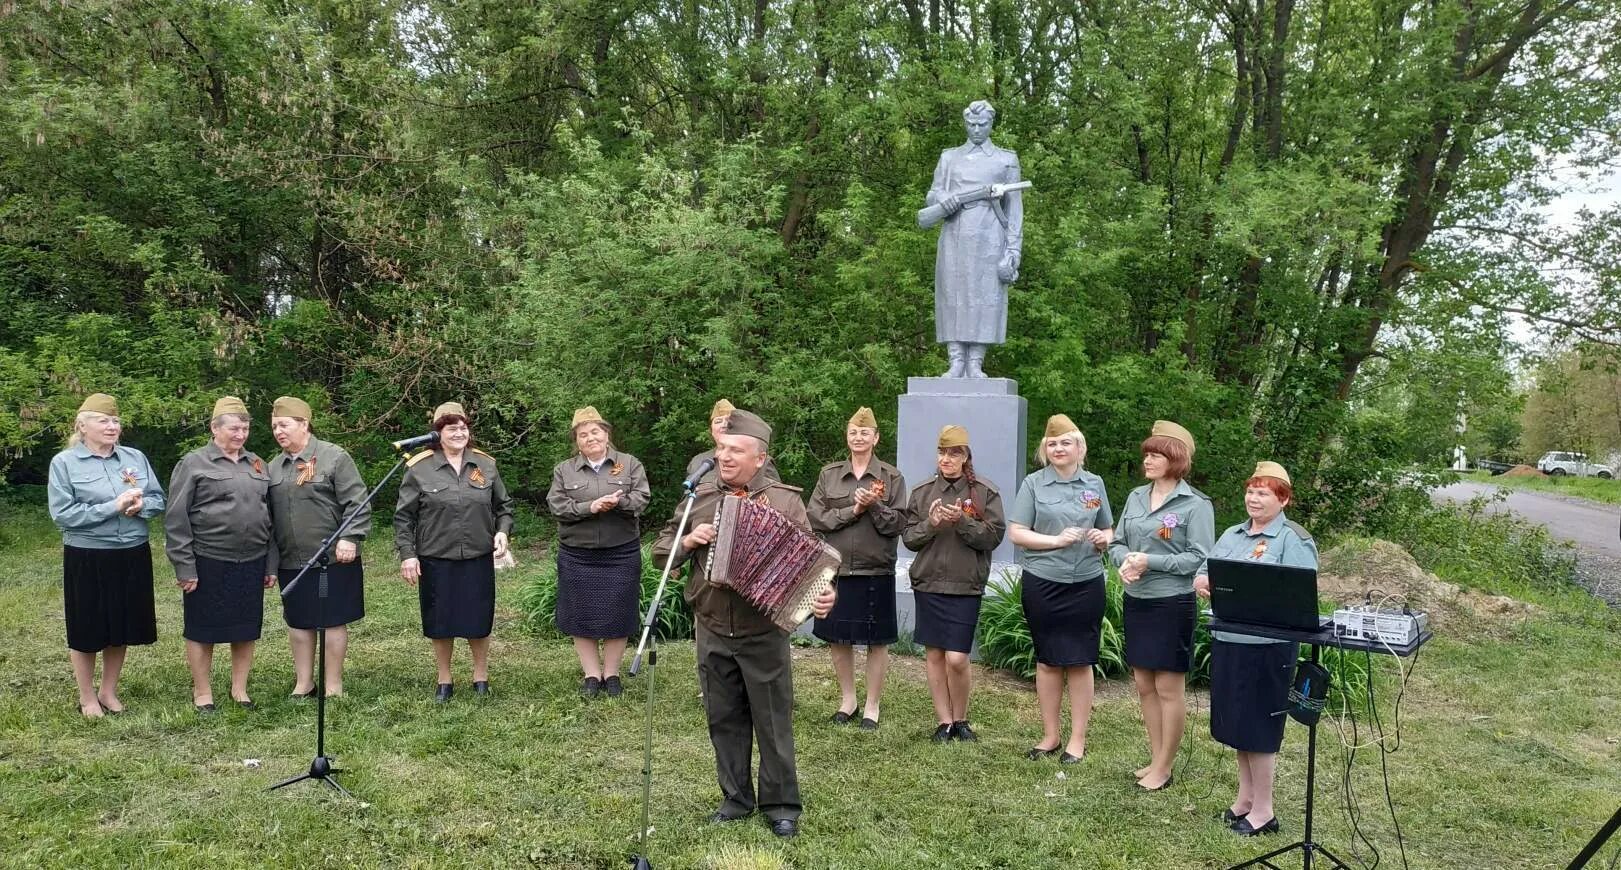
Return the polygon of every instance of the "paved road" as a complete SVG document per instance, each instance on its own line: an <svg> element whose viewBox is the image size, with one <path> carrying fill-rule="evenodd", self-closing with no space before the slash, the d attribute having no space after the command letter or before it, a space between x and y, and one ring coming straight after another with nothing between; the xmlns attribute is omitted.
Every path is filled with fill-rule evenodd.
<svg viewBox="0 0 1621 870"><path fill-rule="evenodd" d="M1508 490L1488 484L1461 482L1432 491L1432 499L1438 503L1449 501L1464 503L1477 496L1491 496L1499 492L1508 492L1506 500L1491 503L1487 509L1493 512L1510 512L1524 519L1545 526L1554 537L1574 542L1578 550L1578 571L1584 584L1613 605L1621 605L1621 508L1568 497L1522 490Z"/></svg>

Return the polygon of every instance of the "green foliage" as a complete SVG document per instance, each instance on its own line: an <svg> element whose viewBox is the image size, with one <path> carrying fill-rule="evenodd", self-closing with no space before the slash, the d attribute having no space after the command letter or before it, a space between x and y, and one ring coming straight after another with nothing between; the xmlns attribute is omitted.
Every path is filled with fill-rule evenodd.
<svg viewBox="0 0 1621 870"><path fill-rule="evenodd" d="M1487 511L1488 504L1505 496L1499 493L1493 500L1478 496L1462 507L1434 506L1426 500L1404 499L1381 514L1368 532L1404 546L1420 565L1451 582L1496 593L1525 597L1527 593L1563 595L1575 590L1575 551L1570 543L1554 539L1546 528L1509 514Z"/></svg>

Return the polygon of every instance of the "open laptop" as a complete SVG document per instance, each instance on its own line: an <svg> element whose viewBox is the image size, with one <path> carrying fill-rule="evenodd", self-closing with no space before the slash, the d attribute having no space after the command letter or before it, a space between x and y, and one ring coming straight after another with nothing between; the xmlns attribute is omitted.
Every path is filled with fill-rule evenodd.
<svg viewBox="0 0 1621 870"><path fill-rule="evenodd" d="M1216 618L1229 622L1256 624L1314 632L1322 625L1318 615L1317 574L1315 569L1246 561L1211 558L1208 563L1212 610Z"/></svg>

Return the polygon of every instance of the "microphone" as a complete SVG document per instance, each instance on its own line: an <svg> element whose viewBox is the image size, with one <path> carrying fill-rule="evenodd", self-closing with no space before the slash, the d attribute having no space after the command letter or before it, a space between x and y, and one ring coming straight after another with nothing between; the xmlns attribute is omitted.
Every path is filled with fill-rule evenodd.
<svg viewBox="0 0 1621 870"><path fill-rule="evenodd" d="M414 450L420 447L433 447L438 445L440 440L440 434L436 431L421 435L392 442L392 449L401 452Z"/></svg>
<svg viewBox="0 0 1621 870"><path fill-rule="evenodd" d="M698 484L699 480L716 467L716 460L712 457L703 460L691 476L688 477L683 483L683 489L689 492L693 491Z"/></svg>

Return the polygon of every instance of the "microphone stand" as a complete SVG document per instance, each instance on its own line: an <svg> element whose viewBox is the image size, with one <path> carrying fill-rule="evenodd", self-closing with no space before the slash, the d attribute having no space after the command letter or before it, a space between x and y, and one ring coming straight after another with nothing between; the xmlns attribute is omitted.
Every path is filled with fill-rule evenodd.
<svg viewBox="0 0 1621 870"><path fill-rule="evenodd" d="M316 649L318 654L315 669L317 708L316 753L306 773L273 784L266 790L277 790L301 781L310 780L322 782L347 797L353 796L336 781L335 774L342 772L333 766L333 759L325 755L324 744L326 694L325 685L325 609L328 592L328 578L329 552L339 538L360 516L369 511L374 498L407 461L409 454L402 450L399 460L355 508L351 510L288 584L280 592L284 600L314 567L318 566Z"/></svg>
<svg viewBox="0 0 1621 870"><path fill-rule="evenodd" d="M685 485L684 505L659 583L643 621L642 634L629 671L630 676L636 676L640 670L644 650L647 654L648 673L645 734L642 772L643 780L641 816L641 826L638 837L638 854L630 861L634 870L654 870L648 857L647 838L650 828L650 808L652 777L652 742L654 726L654 693L657 657L654 639L654 629L663 597L696 497L696 482L692 480Z"/></svg>

